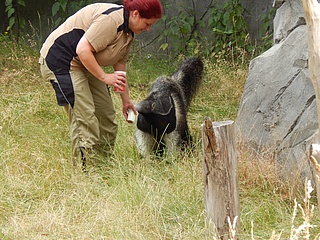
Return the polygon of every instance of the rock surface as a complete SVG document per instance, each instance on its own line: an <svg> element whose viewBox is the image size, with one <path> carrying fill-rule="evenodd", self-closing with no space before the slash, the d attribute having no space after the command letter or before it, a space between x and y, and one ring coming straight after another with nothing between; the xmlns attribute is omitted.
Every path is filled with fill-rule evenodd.
<svg viewBox="0 0 320 240"><path fill-rule="evenodd" d="M278 163L282 163L286 174L302 171L303 175L311 175L308 156L309 147L317 131L318 123L314 90L312 83L309 77L308 65L307 29L305 23L303 9L302 5L299 0L291 0L285 1L278 10L274 21L275 23L274 46L270 49L250 62L248 76L245 85L236 122L237 135L239 136L238 141L245 143L257 149L267 149L271 152L274 152Z"/></svg>

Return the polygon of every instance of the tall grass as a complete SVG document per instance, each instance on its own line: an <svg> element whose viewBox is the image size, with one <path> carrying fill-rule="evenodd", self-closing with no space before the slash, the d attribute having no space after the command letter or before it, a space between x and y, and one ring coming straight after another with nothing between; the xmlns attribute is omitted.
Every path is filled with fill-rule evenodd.
<svg viewBox="0 0 320 240"><path fill-rule="evenodd" d="M168 156L161 160L150 157L140 158L137 153L133 136L134 126L126 123L121 116L121 102L118 95L113 96L118 115L119 132L114 154L104 167L84 173L72 165L67 119L63 109L57 106L51 85L41 79L37 63L38 53L27 48L15 45L0 37L1 52L0 57L0 97L0 239L172 239L216 239L213 225L207 222L204 208L202 155L200 127L207 115L215 121L235 120L238 106L247 72L247 65L236 66L223 61L214 64L205 59L205 71L204 82L190 109L188 119L196 144L195 150L186 154ZM237 234L240 239L274 239L280 235L284 239L289 239L293 225L297 227L305 221L298 208L293 224L292 219L295 207L294 199L302 203L304 198L303 192L281 181L278 177L271 157L253 155L243 147L239 145L239 174L241 209L240 223L241 227ZM132 100L136 102L147 95L150 83L159 75L169 74L177 68L177 63L134 55L128 66L128 76L130 80ZM310 239L315 239L320 230L319 226L313 226L310 229ZM315 208L312 223L316 225L320 220L318 208ZM314 196L310 198L311 205L316 203Z"/></svg>

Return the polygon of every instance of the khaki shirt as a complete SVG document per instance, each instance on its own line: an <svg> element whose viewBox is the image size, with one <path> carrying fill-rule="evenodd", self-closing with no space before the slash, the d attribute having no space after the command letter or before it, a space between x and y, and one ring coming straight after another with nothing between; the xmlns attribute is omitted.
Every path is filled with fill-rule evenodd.
<svg viewBox="0 0 320 240"><path fill-rule="evenodd" d="M118 62L126 64L134 35L132 31L128 28L129 13L124 10L123 6L114 4L104 3L95 3L87 6L81 9L73 15L69 17L66 21L50 34L43 45L40 51L41 56L58 68L71 69L79 69L84 68L79 58L77 57L76 50L77 45L82 36L85 36L95 50L95 57L100 66L111 66Z"/></svg>

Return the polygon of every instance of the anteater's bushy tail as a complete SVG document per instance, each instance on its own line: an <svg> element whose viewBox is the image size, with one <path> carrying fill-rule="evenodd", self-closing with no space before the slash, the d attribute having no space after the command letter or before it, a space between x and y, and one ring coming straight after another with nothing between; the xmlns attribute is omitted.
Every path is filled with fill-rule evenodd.
<svg viewBox="0 0 320 240"><path fill-rule="evenodd" d="M191 58L186 59L182 64L178 71L173 74L172 78L176 80L182 88L184 93L186 107L188 108L190 104L191 101L195 95L200 86L202 81L203 67L203 63L201 59L195 57L191 57Z"/></svg>

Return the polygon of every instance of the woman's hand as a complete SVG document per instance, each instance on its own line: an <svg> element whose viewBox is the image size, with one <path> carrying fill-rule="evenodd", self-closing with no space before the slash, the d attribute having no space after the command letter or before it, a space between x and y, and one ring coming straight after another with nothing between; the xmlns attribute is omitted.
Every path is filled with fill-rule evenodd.
<svg viewBox="0 0 320 240"><path fill-rule="evenodd" d="M137 112L132 102L130 100L129 102L123 103L122 110L123 115L125 118L127 122L128 120L128 113L129 109L133 110L135 115L137 115Z"/></svg>
<svg viewBox="0 0 320 240"><path fill-rule="evenodd" d="M114 73L110 74L105 74L105 76L102 80L105 84L116 87L121 88L125 88L126 86L127 80L125 75L121 73Z"/></svg>

